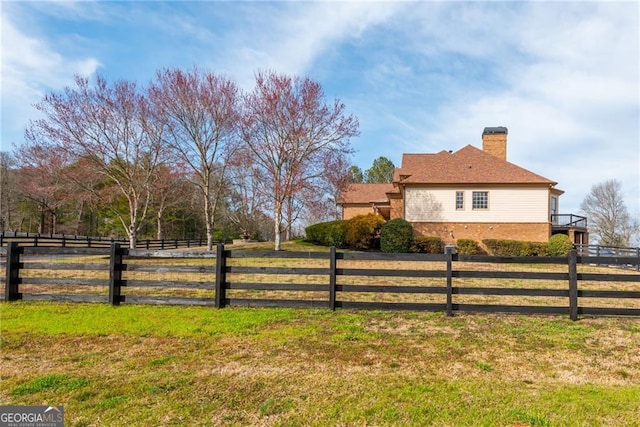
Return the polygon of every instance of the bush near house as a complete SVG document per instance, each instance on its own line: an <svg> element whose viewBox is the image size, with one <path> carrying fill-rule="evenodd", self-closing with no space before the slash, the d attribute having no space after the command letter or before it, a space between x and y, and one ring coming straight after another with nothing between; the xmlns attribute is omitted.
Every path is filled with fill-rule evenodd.
<svg viewBox="0 0 640 427"><path fill-rule="evenodd" d="M380 232L380 246L382 251L388 253L407 253L410 251L413 238L413 228L410 223L405 220L400 218L396 218L389 221L382 225Z"/></svg>
<svg viewBox="0 0 640 427"><path fill-rule="evenodd" d="M488 248L490 255L499 256L549 256L548 242L532 242L511 240L491 239L486 239L481 242Z"/></svg>
<svg viewBox="0 0 640 427"><path fill-rule="evenodd" d="M491 239L485 239L481 242L488 248L489 255L500 256L520 256L522 246L522 242L513 240Z"/></svg>
<svg viewBox="0 0 640 427"><path fill-rule="evenodd" d="M325 222L312 225L305 228L306 241L326 246L335 246L341 248L346 247L346 221L338 220Z"/></svg>
<svg viewBox="0 0 640 427"><path fill-rule="evenodd" d="M523 246L521 256L549 256L549 248L547 242L523 242Z"/></svg>
<svg viewBox="0 0 640 427"><path fill-rule="evenodd" d="M470 239L459 239L456 243L456 249L459 254L468 255L474 255L483 254L484 250L482 249L477 241Z"/></svg>
<svg viewBox="0 0 640 427"><path fill-rule="evenodd" d="M568 256L569 253L574 246L570 239L567 235L561 234L555 234L549 239L548 246L548 255L553 256Z"/></svg>
<svg viewBox="0 0 640 427"><path fill-rule="evenodd" d="M326 235L328 227L329 222L322 222L324 223L319 223L308 226L305 229L305 239L307 242L319 244L326 244Z"/></svg>
<svg viewBox="0 0 640 427"><path fill-rule="evenodd" d="M411 252L418 253L436 254L440 254L444 252L444 247L442 239L438 237L421 236L419 237L415 237L411 246Z"/></svg>
<svg viewBox="0 0 640 427"><path fill-rule="evenodd" d="M379 248L379 234L381 227L385 222L381 216L374 214L368 214L354 217L348 220L338 220L320 223L311 225L305 228L306 241L317 244L327 246L335 246L339 248L349 248L359 250L366 250Z"/></svg>
<svg viewBox="0 0 640 427"><path fill-rule="evenodd" d="M373 214L368 214L366 215L358 215L346 221L346 242L348 247L359 250L375 249L379 247L379 233L380 229L385 222L381 215Z"/></svg>

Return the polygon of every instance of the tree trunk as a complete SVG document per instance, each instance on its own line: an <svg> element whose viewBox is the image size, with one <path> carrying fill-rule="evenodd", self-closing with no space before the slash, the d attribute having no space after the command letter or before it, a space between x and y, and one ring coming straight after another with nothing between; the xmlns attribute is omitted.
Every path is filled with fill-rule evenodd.
<svg viewBox="0 0 640 427"><path fill-rule="evenodd" d="M157 240L161 240L163 239L162 220L162 210L159 210L156 217L157 223L157 232L156 236Z"/></svg>
<svg viewBox="0 0 640 427"><path fill-rule="evenodd" d="M137 232L135 223L132 223L129 227L128 232L129 236L129 247L130 249L134 249L136 248L137 240Z"/></svg>
<svg viewBox="0 0 640 427"><path fill-rule="evenodd" d="M74 230L74 234L76 235L80 235L80 225L82 221L82 216L85 204L84 201L81 201L79 206L78 209L78 213L75 219ZM91 235L88 232L87 235Z"/></svg>
<svg viewBox="0 0 640 427"><path fill-rule="evenodd" d="M209 195L206 190L203 195L204 195L204 206L205 218L207 241L207 250L212 251L213 249L213 230L211 214L210 209L210 204Z"/></svg>
<svg viewBox="0 0 640 427"><path fill-rule="evenodd" d="M55 212L55 211L52 210L51 213L51 233L53 234L57 234L57 216Z"/></svg>
<svg viewBox="0 0 640 427"><path fill-rule="evenodd" d="M43 204L40 204L40 213L39 218L38 233L42 234L44 233L45 221L45 208Z"/></svg>
<svg viewBox="0 0 640 427"><path fill-rule="evenodd" d="M275 204L274 215L275 219L275 223L274 228L275 236L274 234L275 245L274 249L277 251L281 251L281 233L282 211L282 201L277 200Z"/></svg>

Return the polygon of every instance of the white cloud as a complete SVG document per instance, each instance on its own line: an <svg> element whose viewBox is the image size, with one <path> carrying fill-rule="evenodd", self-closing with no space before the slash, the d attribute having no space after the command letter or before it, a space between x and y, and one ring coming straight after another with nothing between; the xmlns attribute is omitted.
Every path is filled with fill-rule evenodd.
<svg viewBox="0 0 640 427"><path fill-rule="evenodd" d="M2 120L3 134L21 135L28 120L35 117L36 111L31 106L40 100L47 91L61 88L73 82L73 74L92 75L100 65L100 61L93 57L83 58L66 58L49 46L46 41L27 35L17 28L4 10L1 17L2 27L2 60L1 77L2 99ZM3 140L1 150L9 150L12 143L18 143L22 141L9 141Z"/></svg>
<svg viewBox="0 0 640 427"><path fill-rule="evenodd" d="M630 211L640 212L639 174L640 164L638 120L640 109L639 67L640 61L638 3L598 3L570 4L530 3L507 8L498 13L491 2L469 8L464 14L454 8L437 17L430 15L431 28L424 28L413 46L436 39L422 54L436 62L443 55L454 54L485 59L492 80L455 80L447 90L449 98L433 112L423 112L423 138L405 146L410 152L421 146L425 152L447 148L446 142L458 144L453 150L469 143L479 146L482 127L503 125L509 128L509 160L558 182L560 188L567 190L562 202L562 206L577 212L580 203L593 184L612 178L621 179ZM446 24L462 33L447 31L442 24L445 17L452 18Z"/></svg>
<svg viewBox="0 0 640 427"><path fill-rule="evenodd" d="M388 19L400 5L393 3L376 4L355 2L317 3L284 3L265 5L261 3L243 6L242 25L225 36L225 40L229 45L226 51L228 55L227 63L231 71L242 86L251 88L255 71L269 69L290 74L310 74L314 63L321 58L332 54L332 49L346 39L358 38L367 28Z"/></svg>

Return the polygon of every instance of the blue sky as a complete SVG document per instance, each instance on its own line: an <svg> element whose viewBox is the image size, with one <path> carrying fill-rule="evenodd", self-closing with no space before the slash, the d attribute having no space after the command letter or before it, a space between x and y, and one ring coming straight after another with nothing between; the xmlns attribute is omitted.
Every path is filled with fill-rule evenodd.
<svg viewBox="0 0 640 427"><path fill-rule="evenodd" d="M72 83L73 74L92 75L97 72L110 80L124 78L146 84L160 67L199 67L226 74L246 90L252 89L254 72L265 69L308 76L322 84L329 99L339 97L360 121L361 135L351 141L356 151L353 162L366 170L378 156L386 156L399 166L402 153L436 152L443 149L456 150L470 144L481 147L481 132L486 125L508 127L508 160L555 181L565 192L560 201L561 213L578 213L580 203L593 185L608 179L621 180L626 204L632 214L640 213L640 2L471 2L453 1L431 2L129 2L125 1L93 2L1 2L1 102L2 112L1 149L7 151L20 142L28 120L38 117L32 105L48 92Z"/></svg>

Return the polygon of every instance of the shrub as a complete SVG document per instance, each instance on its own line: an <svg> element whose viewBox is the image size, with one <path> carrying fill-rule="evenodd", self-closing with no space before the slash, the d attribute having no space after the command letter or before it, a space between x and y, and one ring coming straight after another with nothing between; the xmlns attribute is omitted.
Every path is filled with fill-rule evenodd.
<svg viewBox="0 0 640 427"><path fill-rule="evenodd" d="M490 255L501 256L544 256L548 255L548 244L544 242L533 242L510 240L490 239L486 239L482 242L488 247Z"/></svg>
<svg viewBox="0 0 640 427"><path fill-rule="evenodd" d="M486 239L482 241L488 249L490 254L496 256L520 256L521 251L522 247L522 242L512 240L490 239Z"/></svg>
<svg viewBox="0 0 640 427"><path fill-rule="evenodd" d="M443 243L441 238L437 237L428 237L422 236L420 237L415 237L411 246L411 252L417 253L421 253L436 254L443 253L444 247Z"/></svg>
<svg viewBox="0 0 640 427"><path fill-rule="evenodd" d="M330 246L335 246L341 248L346 247L346 221L339 220L330 222L327 238L327 244Z"/></svg>
<svg viewBox="0 0 640 427"><path fill-rule="evenodd" d="M378 232L385 221L380 215L374 214L368 214L366 215L358 215L346 221L346 242L348 247L359 250L375 249L379 244Z"/></svg>
<svg viewBox="0 0 640 427"><path fill-rule="evenodd" d="M400 218L396 218L387 222L381 227L380 234L380 247L383 252L392 253L406 253L410 251L413 238L413 228L410 223L405 220Z"/></svg>
<svg viewBox="0 0 640 427"><path fill-rule="evenodd" d="M327 226L327 222L319 223L308 226L305 229L305 240L312 243L324 244Z"/></svg>
<svg viewBox="0 0 640 427"><path fill-rule="evenodd" d="M547 245L548 247L548 254L552 256L568 256L569 252L573 249L573 244L567 235L561 234L556 234L551 237Z"/></svg>
<svg viewBox="0 0 640 427"><path fill-rule="evenodd" d="M548 243L544 242L522 242L521 256L548 256Z"/></svg>
<svg viewBox="0 0 640 427"><path fill-rule="evenodd" d="M306 241L326 246L346 247L346 221L338 220L332 221L312 225L305 228Z"/></svg>
<svg viewBox="0 0 640 427"><path fill-rule="evenodd" d="M456 243L456 249L459 254L468 255L473 255L482 254L483 252L482 248L480 247L478 242L474 240L470 239L459 239Z"/></svg>

